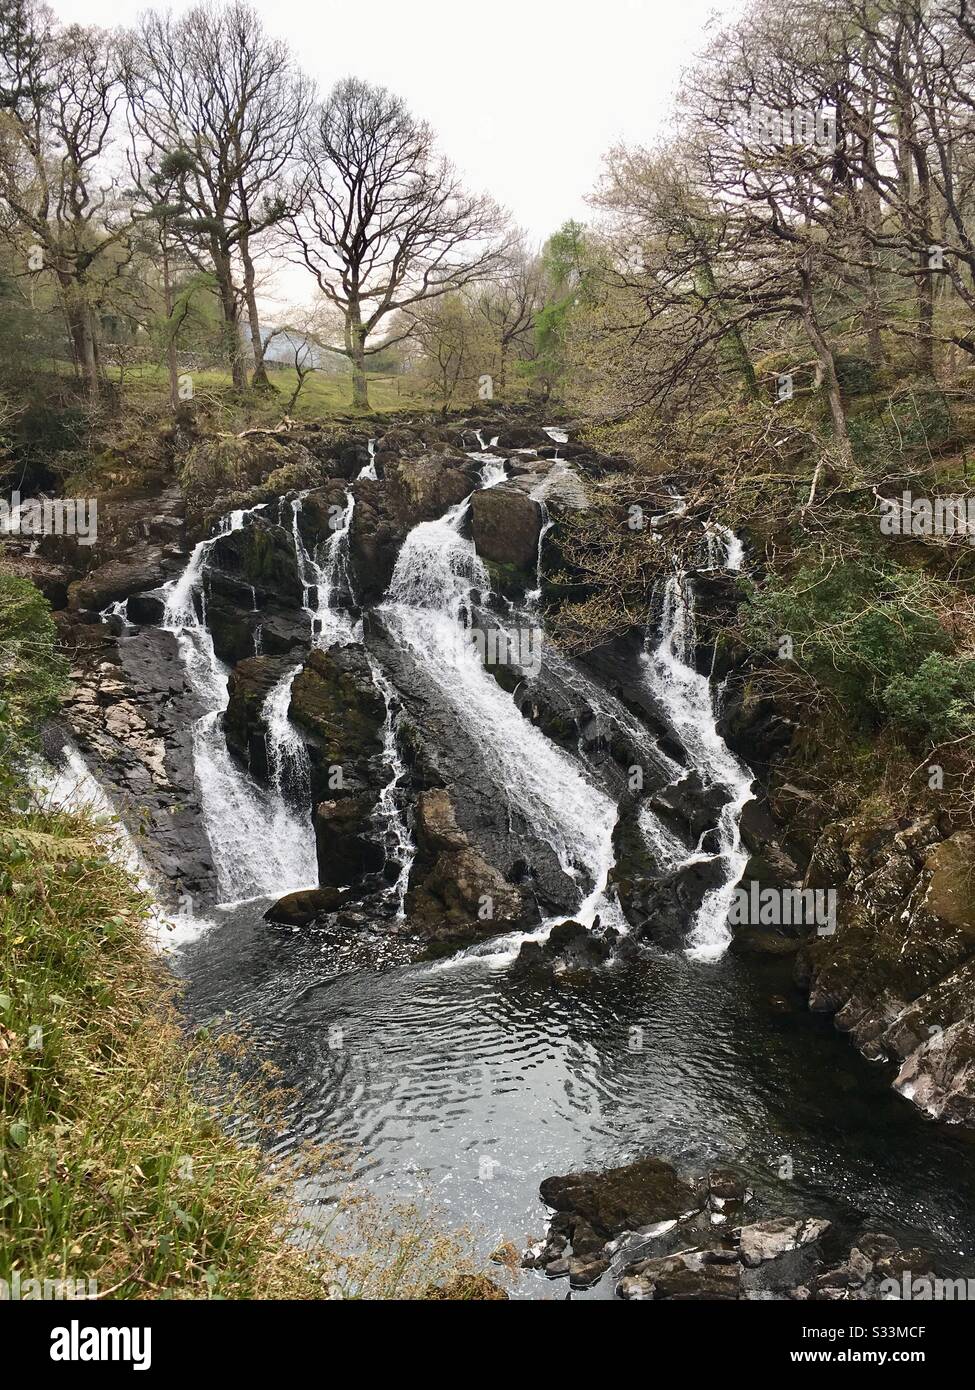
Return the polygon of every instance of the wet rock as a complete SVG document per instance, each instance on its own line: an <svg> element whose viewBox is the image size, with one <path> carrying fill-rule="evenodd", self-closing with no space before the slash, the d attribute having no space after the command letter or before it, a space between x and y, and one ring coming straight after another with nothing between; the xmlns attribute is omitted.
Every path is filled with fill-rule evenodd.
<svg viewBox="0 0 975 1390"><path fill-rule="evenodd" d="M361 603L368 604L380 601L388 588L399 549L406 534L406 528L392 517L388 509L385 490L381 484L367 480L357 480L354 486L356 502L349 534L350 560L357 595Z"/></svg>
<svg viewBox="0 0 975 1390"><path fill-rule="evenodd" d="M279 925L305 926L321 914L335 912L351 899L349 894L333 887L321 887L316 889L301 890L287 894L275 902L264 914L264 920Z"/></svg>
<svg viewBox="0 0 975 1390"><path fill-rule="evenodd" d="M590 970L605 963L611 956L617 933L596 935L579 922L570 921L557 924L551 931L545 942L527 941L522 944L518 956L512 966L512 974L519 975L539 973L547 975Z"/></svg>
<svg viewBox="0 0 975 1390"><path fill-rule="evenodd" d="M732 1234L737 1242L741 1261L746 1267L755 1267L820 1239L831 1228L828 1221L815 1218L800 1219L778 1218L741 1227Z"/></svg>
<svg viewBox="0 0 975 1390"><path fill-rule="evenodd" d="M225 573L238 578L248 585L259 588L280 601L294 607L300 607L303 593L293 539L286 530L260 515L250 516L245 525L218 538L211 552L211 563Z"/></svg>
<svg viewBox="0 0 975 1390"><path fill-rule="evenodd" d="M126 609L129 621L135 624L159 624L163 619L165 608L165 595L159 590L142 593L136 593L129 596Z"/></svg>
<svg viewBox="0 0 975 1390"><path fill-rule="evenodd" d="M539 504L515 488L499 486L475 493L472 500L472 531L475 547L480 557L485 560L531 572L535 570L542 523L542 513Z"/></svg>
<svg viewBox="0 0 975 1390"><path fill-rule="evenodd" d="M313 649L292 684L289 718L307 737L313 800L330 800L366 793L374 803L384 783L384 770L381 764L382 730L386 716L385 700L375 685L364 649L356 643L324 650Z"/></svg>
<svg viewBox="0 0 975 1390"><path fill-rule="evenodd" d="M693 1189L679 1177L674 1168L663 1160L651 1156L623 1166L601 1172L589 1171L544 1179L539 1188L542 1202L575 1222L581 1221L605 1241L614 1238L624 1231L638 1229L666 1219L676 1219L697 1208L698 1203Z"/></svg>
<svg viewBox="0 0 975 1390"><path fill-rule="evenodd" d="M264 714L264 707L268 697L287 669L287 663L278 658L256 656L240 661L232 670L228 678L228 704L223 717L223 729L228 747L259 781L266 781L268 776L267 750L266 746L267 726Z"/></svg>
<svg viewBox="0 0 975 1390"><path fill-rule="evenodd" d="M836 934L811 941L799 958L797 977L808 987L810 1007L835 1014L836 1023L868 1057L896 1054L905 1062L895 1083L902 1094L934 1116L975 1124L971 1105L970 1024L975 1015L968 963L975 954L975 897L970 884L970 866L975 849L975 835L960 830L944 839L935 817L927 816L900 827L895 822L865 825L835 823L822 832L806 881L837 884L840 908Z"/></svg>
<svg viewBox="0 0 975 1390"><path fill-rule="evenodd" d="M736 930L734 938L729 947L730 954L746 956L783 956L796 955L802 944L799 938L780 935L773 931L759 927L744 927Z"/></svg>
<svg viewBox="0 0 975 1390"><path fill-rule="evenodd" d="M691 1251L644 1261L637 1265L622 1278L617 1287L617 1293L623 1300L735 1300L741 1296L741 1271L737 1265L720 1262L709 1262L705 1252Z"/></svg>
<svg viewBox="0 0 975 1390"><path fill-rule="evenodd" d="M384 863L384 851L375 838L371 820L376 798L366 793L321 802L315 807L314 824L320 884L324 887L341 887L354 884L365 875L378 872Z"/></svg>
<svg viewBox="0 0 975 1390"><path fill-rule="evenodd" d="M417 802L415 829L417 852L411 871L406 906L410 927L434 939L451 939L512 929L525 919L526 909L521 892L498 872L470 843L465 833L458 828L449 793L440 788L421 792Z"/></svg>

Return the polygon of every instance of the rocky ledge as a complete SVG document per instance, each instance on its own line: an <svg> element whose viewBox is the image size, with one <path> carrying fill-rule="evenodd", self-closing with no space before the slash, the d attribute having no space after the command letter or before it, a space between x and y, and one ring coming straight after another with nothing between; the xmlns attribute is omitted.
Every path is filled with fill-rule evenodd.
<svg viewBox="0 0 975 1390"><path fill-rule="evenodd" d="M616 1296L626 1300L724 1300L781 1299L827 1301L893 1299L903 1296L904 1280L939 1278L932 1255L919 1249L903 1250L892 1236L870 1230L840 1233L825 1217L787 1215L748 1222L745 1209L753 1199L746 1179L730 1169L717 1170L697 1179L682 1178L666 1160L651 1155L617 1168L548 1178L540 1185L540 1199L552 1212L546 1238L523 1252L522 1267L541 1271L550 1279L568 1278L571 1288L588 1289L608 1275Z"/></svg>

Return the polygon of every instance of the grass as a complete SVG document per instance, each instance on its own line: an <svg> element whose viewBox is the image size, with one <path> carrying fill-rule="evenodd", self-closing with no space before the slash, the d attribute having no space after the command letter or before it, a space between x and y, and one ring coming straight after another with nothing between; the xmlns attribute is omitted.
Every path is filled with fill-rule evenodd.
<svg viewBox="0 0 975 1390"><path fill-rule="evenodd" d="M239 1080L240 1040L201 1033L187 1037L175 1005L173 980L148 943L145 927L148 904L125 870L106 853L104 825L87 816L33 808L0 821L0 1279L95 1281L99 1298L215 1298L432 1297L481 1298L504 1296L475 1267L467 1235L444 1235L412 1207L386 1212L368 1199L348 1198L339 1210L341 1232L301 1227L292 1204L295 1180L332 1159L320 1153L269 1168L259 1142L244 1143L228 1132L245 1114L258 1140L282 1098L268 1072L245 1084Z"/></svg>
<svg viewBox="0 0 975 1390"><path fill-rule="evenodd" d="M411 375L369 375L370 412L356 411L351 404L351 379L345 376L337 377L315 372L307 377L291 416L299 420L315 420L333 414L349 415L394 412L419 408L431 408L431 401L419 378ZM152 405L168 395L168 376L165 368L155 364L143 364L126 370L121 390L125 400L135 406ZM297 383L297 375L294 369L269 365L269 377L274 391L266 400L266 412L281 417ZM231 384L229 372L219 369L191 372L195 398L219 397L229 392ZM109 371L109 379L117 385L118 372Z"/></svg>

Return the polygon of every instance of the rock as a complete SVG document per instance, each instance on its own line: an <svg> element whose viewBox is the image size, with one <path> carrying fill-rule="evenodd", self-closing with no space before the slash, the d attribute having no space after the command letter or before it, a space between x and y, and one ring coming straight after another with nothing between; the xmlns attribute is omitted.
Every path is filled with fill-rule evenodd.
<svg viewBox="0 0 975 1390"><path fill-rule="evenodd" d="M506 880L470 843L465 833L458 828L450 795L442 788L422 792L417 800L416 823L417 852L411 871L406 907L411 926L429 936L445 939L508 929L523 921L526 909L520 891Z"/></svg>
<svg viewBox="0 0 975 1390"><path fill-rule="evenodd" d="M354 485L356 502L349 533L350 562L356 591L360 604L378 603L386 593L394 568L397 554L407 530L389 514L385 487L371 480L357 480Z"/></svg>
<svg viewBox="0 0 975 1390"><path fill-rule="evenodd" d="M740 1258L743 1265L753 1267L778 1258L784 1254L817 1241L830 1227L830 1221L814 1218L801 1219L779 1218L738 1228L732 1235L738 1244Z"/></svg>
<svg viewBox="0 0 975 1390"><path fill-rule="evenodd" d="M307 925L319 915L336 911L350 900L350 895L333 887L321 887L316 889L302 890L290 893L276 901L264 914L264 920L275 924L299 926Z"/></svg>
<svg viewBox="0 0 975 1390"><path fill-rule="evenodd" d="M311 652L292 684L289 718L307 736L313 800L328 800L367 793L373 806L387 778L381 759L383 726L386 718L385 700L374 682L364 648L355 643Z"/></svg>
<svg viewBox="0 0 975 1390"><path fill-rule="evenodd" d="M544 943L529 941L524 942L512 967L512 974L519 975L541 972L547 974L591 969L606 962L610 958L616 935L598 936L578 922L569 921L555 925Z"/></svg>
<svg viewBox="0 0 975 1390"><path fill-rule="evenodd" d="M134 594L129 595L126 609L129 621L135 624L157 624L163 621L165 609L165 598L160 590Z"/></svg>
<svg viewBox="0 0 975 1390"><path fill-rule="evenodd" d="M709 1262L701 1251L691 1251L644 1261L623 1277L617 1287L618 1295L625 1300L734 1300L740 1297L741 1271L736 1264Z"/></svg>
<svg viewBox="0 0 975 1390"><path fill-rule="evenodd" d="M485 491L475 492L472 501L472 532L476 550L483 560L509 565L533 573L537 564L538 545L542 524L542 512L538 503L516 489L500 485Z"/></svg>
<svg viewBox="0 0 975 1390"><path fill-rule="evenodd" d="M284 528L257 514L249 517L245 525L218 537L211 551L211 563L227 574L279 601L293 607L301 607L303 591L293 539Z"/></svg>
<svg viewBox="0 0 975 1390"><path fill-rule="evenodd" d="M737 928L729 949L730 953L735 955L770 956L785 956L797 954L802 944L799 938L780 936L773 931L755 927Z"/></svg>
<svg viewBox="0 0 975 1390"><path fill-rule="evenodd" d="M625 1231L636 1230L660 1221L679 1218L700 1206L693 1189L679 1177L671 1164L652 1156L621 1167L600 1172L589 1171L544 1179L539 1188L542 1201L558 1213L568 1214L576 1221L581 1220L606 1241Z"/></svg>
<svg viewBox="0 0 975 1390"><path fill-rule="evenodd" d="M343 887L354 883L365 875L382 869L385 852L374 836L371 818L375 799L368 794L321 802L316 806L314 820L319 879L322 886Z"/></svg>
<svg viewBox="0 0 975 1390"><path fill-rule="evenodd" d="M438 519L449 507L465 499L472 492L472 482L465 471L469 464L467 458L441 453L429 453L416 458L391 458L386 467L386 492L389 511L394 521L406 531L423 521Z"/></svg>
<svg viewBox="0 0 975 1390"><path fill-rule="evenodd" d="M256 655L241 661L232 669L228 678L228 703L223 718L223 729L228 747L259 781L267 782L268 777L267 745L267 728L263 710L268 697L289 667L282 659Z"/></svg>
<svg viewBox="0 0 975 1390"><path fill-rule="evenodd" d="M85 609L101 610L113 602L127 597L134 592L155 588L163 582L166 574L162 547L143 546L139 554L109 561L68 586L68 605L72 610Z"/></svg>

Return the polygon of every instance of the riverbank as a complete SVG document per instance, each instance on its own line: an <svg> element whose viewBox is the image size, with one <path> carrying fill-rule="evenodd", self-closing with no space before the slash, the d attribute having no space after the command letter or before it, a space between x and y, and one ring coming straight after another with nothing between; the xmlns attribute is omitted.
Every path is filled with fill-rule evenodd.
<svg viewBox="0 0 975 1390"><path fill-rule="evenodd" d="M295 1177L329 1161L325 1151L271 1164L259 1141L271 1132L283 1098L273 1072L250 1063L239 1039L213 1037L205 1027L188 1032L176 1008L174 978L153 949L147 927L150 902L106 849L105 825L87 815L35 809L0 822L3 867L0 873L0 1278L27 1298L31 1280L98 1298L309 1299L367 1296L483 1296L460 1242L442 1236L415 1213L402 1212L395 1237L374 1207L355 1216L353 1248L303 1232L292 1204ZM463 1274L458 1293L442 1292Z"/></svg>

